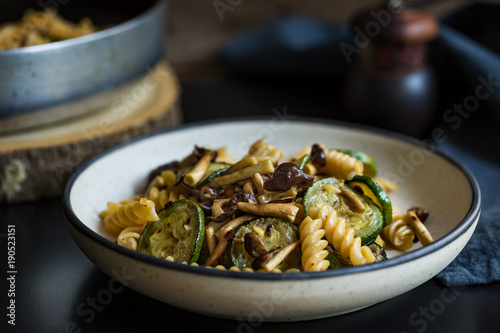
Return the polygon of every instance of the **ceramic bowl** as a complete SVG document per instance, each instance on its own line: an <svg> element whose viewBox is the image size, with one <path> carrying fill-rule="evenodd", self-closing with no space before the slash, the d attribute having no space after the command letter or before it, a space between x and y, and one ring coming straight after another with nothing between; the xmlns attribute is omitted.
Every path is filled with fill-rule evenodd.
<svg viewBox="0 0 500 333"><path fill-rule="evenodd" d="M361 309L404 293L429 280L448 265L461 251L473 233L480 214L480 193L477 183L471 174L457 162L428 146L417 144L415 140L392 133L343 123L306 119L295 120L275 119L251 119L193 124L133 140L100 154L78 169L68 181L63 200L63 209L68 228L79 247L101 270L138 292L182 309L213 316L253 321L298 321L333 316ZM425 207L431 212L426 225L436 241L424 248L418 243L408 252L388 251L389 260L369 265L322 272L307 272L282 274L233 272L185 265L142 254L117 245L114 237L105 232L98 216L109 201L120 201L140 192L150 171L160 165L185 156L190 153L195 144L214 147L227 146L230 153L239 158L245 154L249 146L260 137L282 149L288 157L307 144L322 143L329 147L346 148L366 151L378 162L379 175L398 183L399 189L391 195L394 205L406 209L414 205Z"/></svg>

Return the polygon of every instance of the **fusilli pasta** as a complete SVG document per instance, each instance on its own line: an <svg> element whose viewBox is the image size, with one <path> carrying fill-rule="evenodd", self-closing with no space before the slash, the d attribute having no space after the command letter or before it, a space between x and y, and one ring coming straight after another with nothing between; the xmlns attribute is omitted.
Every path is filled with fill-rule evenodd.
<svg viewBox="0 0 500 333"><path fill-rule="evenodd" d="M142 232L144 228L141 226L132 226L126 228L122 230L118 236L117 240L117 244L121 245L127 248L131 249L135 251L137 250L138 241Z"/></svg>
<svg viewBox="0 0 500 333"><path fill-rule="evenodd" d="M175 173L170 170L165 170L167 171L163 171L151 181L147 188L145 192L145 197L150 200L154 202L156 212L158 212L169 202L173 202L184 198L184 196L180 195L173 191L176 179Z"/></svg>
<svg viewBox="0 0 500 333"><path fill-rule="evenodd" d="M350 228L346 228L346 223L344 218L337 219L337 212L333 208L330 212L325 204L317 212L317 218L322 221L326 238L341 255L344 260L349 261L355 266L362 265L374 262L375 258L368 246L361 246L361 237L354 237L354 229Z"/></svg>
<svg viewBox="0 0 500 333"><path fill-rule="evenodd" d="M393 207L392 217L393 221L392 223L384 227L382 233L385 240L391 244L397 249L402 250L406 250L410 249L413 245L413 241L415 237L415 233L408 225L406 221L406 216L399 207Z"/></svg>
<svg viewBox="0 0 500 333"><path fill-rule="evenodd" d="M343 153L339 152L335 150L326 151L325 148L326 165L319 170L327 174L342 180L348 180L352 179L355 175L359 175L363 174L363 163L355 158Z"/></svg>
<svg viewBox="0 0 500 333"><path fill-rule="evenodd" d="M154 202L143 197L137 197L132 200L124 201L118 204L114 203L108 203L108 210L100 214L105 226L105 230L112 234L117 235L124 229L131 226L144 226L147 222L160 220L157 214L156 214Z"/></svg>
<svg viewBox="0 0 500 333"><path fill-rule="evenodd" d="M253 156L256 157L257 161L260 161L268 159L274 164L272 165L278 165L278 162L284 158L284 154L282 150L272 145L266 143L261 139L253 144L250 148L247 157Z"/></svg>
<svg viewBox="0 0 500 333"><path fill-rule="evenodd" d="M328 246L328 241L324 240L325 231L322 227L323 223L320 219L313 219L309 216L307 216L300 225L299 229L302 254L302 267L304 271L321 271L326 270L329 266L329 261L325 259L329 252L324 249Z"/></svg>

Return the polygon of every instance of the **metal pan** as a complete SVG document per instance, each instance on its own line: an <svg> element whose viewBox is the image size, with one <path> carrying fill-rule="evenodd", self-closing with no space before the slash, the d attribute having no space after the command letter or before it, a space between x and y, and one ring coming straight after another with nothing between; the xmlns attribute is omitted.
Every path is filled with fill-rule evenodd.
<svg viewBox="0 0 500 333"><path fill-rule="evenodd" d="M0 23L19 20L26 9L30 8L38 10L50 5L63 17L69 20L78 21L84 17L90 17L96 25L112 25L110 28L88 35L72 39L36 46L0 51L0 121L5 118L22 116L66 103L72 103L96 94L102 94L151 70L164 55L165 43L166 1L152 0L128 2L106 1L55 0L23 1L8 0L0 5Z"/></svg>

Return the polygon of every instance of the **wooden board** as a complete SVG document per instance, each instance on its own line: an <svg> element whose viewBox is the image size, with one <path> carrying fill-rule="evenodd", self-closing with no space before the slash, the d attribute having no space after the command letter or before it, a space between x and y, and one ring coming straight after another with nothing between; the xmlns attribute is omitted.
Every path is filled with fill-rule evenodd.
<svg viewBox="0 0 500 333"><path fill-rule="evenodd" d="M177 78L167 63L161 62L142 77L124 87L120 87L120 94L112 99L109 103L81 116L45 126L0 135L0 203L31 201L60 196L71 173L80 165L96 154L117 144L142 135L179 125L182 118L179 105L180 88ZM56 112L61 112L60 106ZM70 108L65 112L71 112Z"/></svg>

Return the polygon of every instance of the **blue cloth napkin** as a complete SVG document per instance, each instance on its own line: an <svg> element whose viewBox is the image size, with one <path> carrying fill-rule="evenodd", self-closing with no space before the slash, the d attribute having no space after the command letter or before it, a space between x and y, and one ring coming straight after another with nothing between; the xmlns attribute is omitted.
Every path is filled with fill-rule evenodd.
<svg viewBox="0 0 500 333"><path fill-rule="evenodd" d="M476 96L478 85L483 84L482 93L489 92L488 97L481 100L481 107L462 120L459 126L444 121L438 125L445 129L449 139L438 147L465 165L476 177L482 190L482 213L476 230L470 241L456 259L435 277L446 286L461 286L485 284L500 280L500 197L498 189L500 182L500 108L500 27L500 5L483 4L472 6L441 22L440 36L431 44L430 61L437 71L441 81L441 91L439 109L443 111L457 103L462 103L467 96ZM352 43L351 30L345 26L316 21L296 16L284 16L251 30L229 42L222 52L223 63L234 73L273 76L280 75L315 78L327 78L341 80L349 65L339 45L343 42Z"/></svg>

